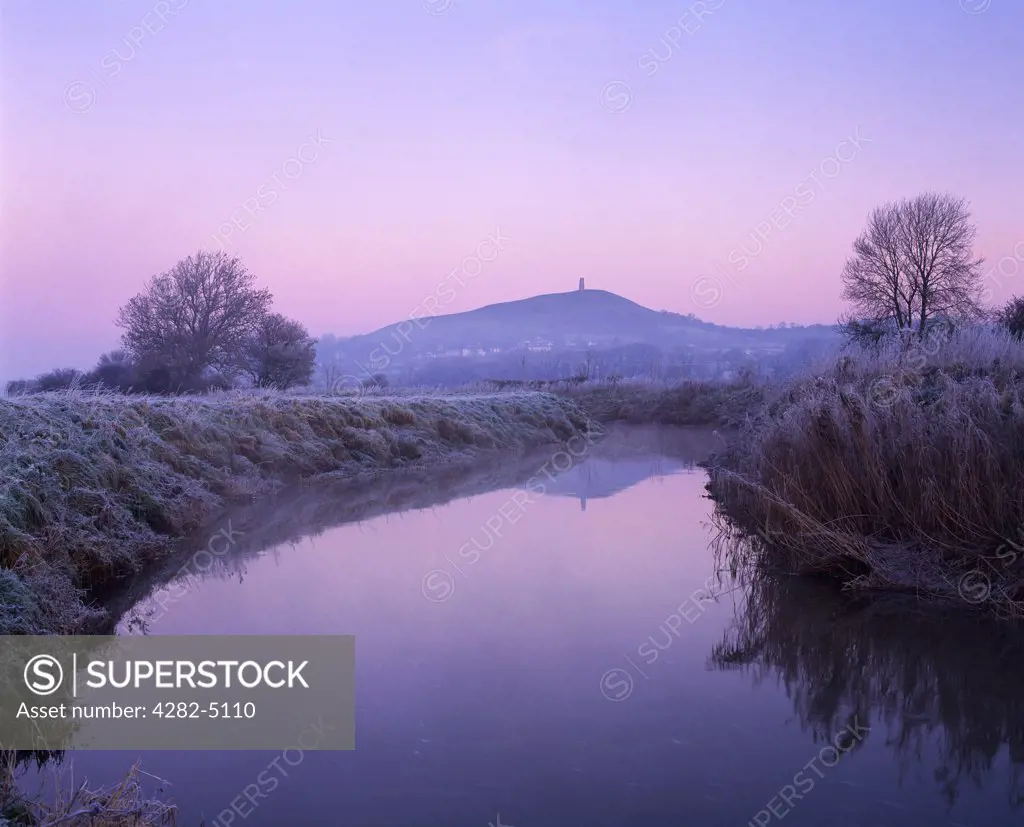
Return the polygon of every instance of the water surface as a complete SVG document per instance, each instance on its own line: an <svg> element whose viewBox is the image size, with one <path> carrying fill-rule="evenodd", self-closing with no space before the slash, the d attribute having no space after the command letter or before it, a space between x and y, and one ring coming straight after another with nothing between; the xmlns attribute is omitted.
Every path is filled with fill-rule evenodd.
<svg viewBox="0 0 1024 827"><path fill-rule="evenodd" d="M549 827L556 825L766 825L784 819L788 825L1006 825L1023 823L1024 711L1021 692L1022 633L967 617L939 621L931 613L851 600L820 584L770 579L744 589L716 578L704 472L694 465L719 439L706 431L617 430L561 474L536 476L549 457L320 491L305 490L233 515L245 537L215 572L175 575L178 560L145 585L125 592L121 633L178 634L342 633L356 635L356 750L348 753L306 753L251 814L233 817L235 825L498 825ZM179 824L224 824L216 819L281 753L143 753L143 768L172 782L169 792L182 809ZM76 753L75 777L114 781L137 756L125 753ZM514 521L498 517L523 490L533 494ZM526 479L547 481L543 496Z"/></svg>

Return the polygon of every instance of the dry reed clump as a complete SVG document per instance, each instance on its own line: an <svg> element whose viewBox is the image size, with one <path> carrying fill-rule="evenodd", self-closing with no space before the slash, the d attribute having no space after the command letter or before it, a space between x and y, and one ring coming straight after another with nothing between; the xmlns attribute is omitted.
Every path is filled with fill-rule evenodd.
<svg viewBox="0 0 1024 827"><path fill-rule="evenodd" d="M55 768L49 783L53 790L51 794L39 793L29 796L20 793L14 785L10 768L6 769L8 782L4 786L0 799L3 809L0 815L0 825L31 825L35 827L137 827L175 827L177 807L143 791L139 776L148 774L141 770L137 761L119 782L99 789L89 789L87 780L75 785L73 778L65 779L62 772Z"/></svg>
<svg viewBox="0 0 1024 827"><path fill-rule="evenodd" d="M851 586L909 590L955 597L964 574L981 570L992 593L984 603L1018 613L1024 606L1024 553L1009 552L1006 544L1018 542L1024 526L1024 486L1019 485L1024 463L1024 347L993 331L968 330L950 338L892 346L880 353L852 351L841 358L830 372L799 381L781 390L710 465L709 490L727 516L744 529L767 538L752 557L799 572L839 574Z"/></svg>
<svg viewBox="0 0 1024 827"><path fill-rule="evenodd" d="M0 400L0 630L68 633L89 628L102 614L86 607L81 590L133 571L200 526L226 503L268 493L289 483L321 475L346 475L470 457L488 450L520 451L560 440L589 428L586 416L567 401L542 393L340 398L288 396L268 393L230 393L204 397L154 398L75 392Z"/></svg>

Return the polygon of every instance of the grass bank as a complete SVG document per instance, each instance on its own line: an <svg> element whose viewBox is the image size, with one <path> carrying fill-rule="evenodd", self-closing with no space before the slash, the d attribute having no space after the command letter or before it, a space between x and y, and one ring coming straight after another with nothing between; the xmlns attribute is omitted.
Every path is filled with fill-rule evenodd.
<svg viewBox="0 0 1024 827"><path fill-rule="evenodd" d="M90 605L89 593L114 578L130 575L171 550L177 541L199 530L227 505L268 494L291 483L316 477L340 477L469 459L498 452L514 453L565 440L592 427L585 414L565 399L542 393L524 393L339 397L329 398L236 393L194 398L148 398L73 393L0 400L0 633L69 633L99 630L110 620L102 608Z"/></svg>
<svg viewBox="0 0 1024 827"><path fill-rule="evenodd" d="M971 329L950 336L936 335L922 342L891 343L877 351L856 350L843 355L829 370L780 387L710 464L709 490L733 524L758 537L740 562L781 567L792 572L834 575L849 587L898 590L958 599L1017 615L1024 614L1024 441L1024 345L991 330Z"/></svg>

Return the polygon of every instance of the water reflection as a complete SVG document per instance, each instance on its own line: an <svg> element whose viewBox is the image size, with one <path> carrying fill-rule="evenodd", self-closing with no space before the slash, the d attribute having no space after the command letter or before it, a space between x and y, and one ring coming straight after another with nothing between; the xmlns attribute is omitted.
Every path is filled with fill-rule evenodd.
<svg viewBox="0 0 1024 827"><path fill-rule="evenodd" d="M702 429L668 429L656 427L635 426L612 428L596 448L593 455L561 473L546 486L547 494L579 498L581 510L586 510L588 500L609 498L646 480L694 470L716 445L717 436L714 431Z"/></svg>
<svg viewBox="0 0 1024 827"><path fill-rule="evenodd" d="M182 574L196 548L172 561L146 583L123 590L124 632L133 623L157 634L353 633L357 639L357 749L350 753L312 753L245 822L246 827L348 823L496 824L536 827L565 824L742 825L766 812L771 799L837 733L871 719L868 736L853 744L786 816L786 825L850 827L1021 823L1005 796L1019 804L1020 712L1012 693L1021 643L1007 627L983 627L974 619L935 621L862 603L803 581L745 581L716 602L702 597L720 568L707 544L712 531L703 472L681 473L717 446L715 435L633 429L594 445L555 478L514 525L501 524L498 539L480 538L551 457L550 452L492 465L301 489L235 513L212 529L238 535L227 551ZM146 770L171 781L183 824L214 821L279 753L109 753L75 753L75 771L107 784L140 756ZM452 598L435 602L423 589L424 575L444 568L459 580ZM459 549L477 538L479 560L467 568Z"/></svg>
<svg viewBox="0 0 1024 827"><path fill-rule="evenodd" d="M817 743L827 741L853 721L875 719L867 740L881 739L897 761L901 781L922 765L927 766L948 808L957 803L967 785L978 788L1005 783L1007 803L1016 811L1024 802L1024 639L1021 627L964 613L937 613L932 606L899 597L886 599L842 592L822 581L761 572L750 576L744 605L709 660L716 670L739 670L750 675L755 685L776 682L783 686L802 725ZM721 558L725 545L744 541L723 535L718 550ZM1000 763L1006 765L1006 781L993 775Z"/></svg>
<svg viewBox="0 0 1024 827"><path fill-rule="evenodd" d="M243 583L250 562L268 552L276 561L284 549L343 525L368 523L382 516L436 507L481 493L513 487L530 478L551 453L538 451L517 457L462 463L335 481L323 480L289 489L275 497L230 509L211 525L182 544L182 549L135 579L102 596L121 632L136 630L145 631L153 614L174 598L166 596L169 588L179 592L207 578L228 578ZM228 537L231 547L224 548Z"/></svg>
<svg viewBox="0 0 1024 827"><path fill-rule="evenodd" d="M436 507L484 493L517 488L534 479L543 482L545 495L579 497L584 511L587 498L610 497L648 479L693 469L715 449L717 437L709 430L612 425L600 440L570 454L559 446L540 449L515 458L497 457L489 460L335 481L322 481L288 490L273 499L231 509L144 576L121 582L100 597L122 632L146 631L154 615L162 614L175 599L167 591L181 592L197 582L214 576L244 581L249 561L267 551L276 558L285 548L343 525L365 523L382 516ZM568 459L565 466L551 461L559 453Z"/></svg>

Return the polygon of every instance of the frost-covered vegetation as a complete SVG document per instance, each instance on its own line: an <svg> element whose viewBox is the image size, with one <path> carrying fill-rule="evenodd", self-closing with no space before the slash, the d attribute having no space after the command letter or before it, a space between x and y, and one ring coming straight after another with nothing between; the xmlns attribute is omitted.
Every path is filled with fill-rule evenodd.
<svg viewBox="0 0 1024 827"><path fill-rule="evenodd" d="M795 572L836 574L847 586L903 590L954 597L1019 614L1024 607L1024 485L1024 344L1005 331L978 325L953 333L938 328L922 338L916 335L885 341L876 348L853 347L828 370L780 387L711 465L709 488L727 516L744 530L761 535L737 562L778 565Z"/></svg>
<svg viewBox="0 0 1024 827"><path fill-rule="evenodd" d="M0 400L0 633L65 633L102 628L110 619L90 602L88 593L110 579L132 573L199 528L231 501L250 500L294 482L320 476L342 476L474 457L493 451L515 452L566 439L591 427L586 415L568 400L540 393L326 397L234 392L200 397L148 397L79 393L45 394Z"/></svg>
<svg viewBox="0 0 1024 827"><path fill-rule="evenodd" d="M149 774L141 770L138 763L132 766L119 782L100 788L91 787L87 778L75 784L70 764L61 764L63 756L47 755L18 755L8 752L0 756L0 812L0 827L19 825L34 825L41 827L171 827L176 824L176 807L144 791L141 776ZM45 763L51 768L45 779L54 791L53 795L42 794L26 795L17 788L15 764L19 758L38 761L40 767Z"/></svg>

